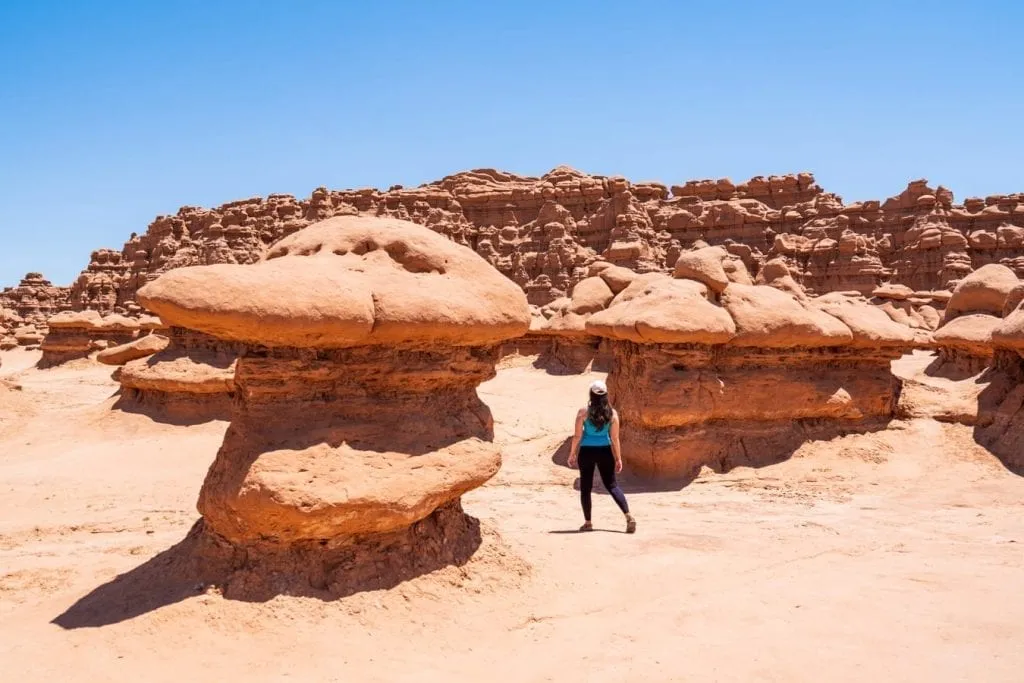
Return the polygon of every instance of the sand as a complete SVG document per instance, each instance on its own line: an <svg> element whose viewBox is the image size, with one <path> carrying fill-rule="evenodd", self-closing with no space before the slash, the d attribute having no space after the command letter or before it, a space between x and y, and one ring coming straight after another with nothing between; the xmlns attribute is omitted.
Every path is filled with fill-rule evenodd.
<svg viewBox="0 0 1024 683"><path fill-rule="evenodd" d="M496 416L505 465L494 481L463 498L466 510L483 521L486 543L471 564L414 579L390 591L366 592L332 602L282 595L261 604L227 600L210 588L173 586L160 572L159 554L176 546L197 518L195 498L227 423L178 426L111 409L117 387L106 368L86 359L43 371L32 368L38 352L3 351L0 378L21 390L0 388L0 675L3 681L353 681L636 681L703 680L732 681L1019 681L1023 664L1024 593L1018 589L1024 559L1024 482L973 441L971 427L914 415L882 432L807 444L782 464L721 474L707 472L681 491L625 487L640 526L637 535L622 534L623 520L607 494L595 498L595 534L573 533L581 521L574 472L564 467L565 441L588 383L599 375L553 376L522 362L509 362L479 391Z"/></svg>

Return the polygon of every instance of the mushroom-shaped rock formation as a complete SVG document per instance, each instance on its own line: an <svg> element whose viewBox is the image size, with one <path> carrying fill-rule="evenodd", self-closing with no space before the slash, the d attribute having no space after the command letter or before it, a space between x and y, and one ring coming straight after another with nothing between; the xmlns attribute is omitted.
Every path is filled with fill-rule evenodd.
<svg viewBox="0 0 1024 683"><path fill-rule="evenodd" d="M999 457L1010 467L1017 471L1024 471L1024 303L1019 303L993 330L991 335L994 351L991 373L993 377L988 389L992 393L999 392L998 403L993 413L991 423L976 428L976 437L979 442ZM989 396L990 402L995 402L995 396Z"/></svg>
<svg viewBox="0 0 1024 683"><path fill-rule="evenodd" d="M892 416L900 384L888 365L913 343L914 334L862 300L802 301L774 287L729 283L717 298L704 282L676 279L631 284L605 311L591 316L586 325L589 333L610 339L615 360L609 378L610 393L623 419L623 455L629 471L644 478L676 479L695 474L703 464L723 470L739 465L762 465L786 457L805 440L880 427Z"/></svg>
<svg viewBox="0 0 1024 683"><path fill-rule="evenodd" d="M953 363L959 371L980 372L993 360L996 346L1006 347L1004 343L997 343L997 339L1006 339L999 334L1005 323L1007 331L1012 328L1012 319L1016 312L1014 306L1024 299L1024 286L1011 270L999 264L989 264L970 274L957 284L950 299L943 324L934 334L934 340L939 349L940 359L945 363Z"/></svg>
<svg viewBox="0 0 1024 683"><path fill-rule="evenodd" d="M241 344L222 341L204 333L172 326L161 335L150 334L133 344L114 348L97 355L97 360L108 364L123 365L113 375L121 384L121 396L115 407L134 412L143 412L156 419L188 424L229 419L234 391L235 366Z"/></svg>
<svg viewBox="0 0 1024 683"><path fill-rule="evenodd" d="M41 330L34 325L29 324L17 327L14 332L14 337L18 345L29 349L36 348L41 344L45 337L45 332Z"/></svg>
<svg viewBox="0 0 1024 683"><path fill-rule="evenodd" d="M51 367L68 361L87 357L91 352L127 343L135 339L140 334L140 326L137 320L114 314L104 317L92 310L77 312L62 312L51 317L48 322L48 331L40 346L43 352L38 367Z"/></svg>
<svg viewBox="0 0 1024 683"><path fill-rule="evenodd" d="M461 512L460 495L486 482L501 466L489 410L476 394L476 386L494 375L500 342L526 333L531 318L524 293L473 251L425 228L400 220L347 216L325 220L282 240L254 265L193 267L169 272L138 291L138 300L172 326L185 326L241 345L234 381L236 395L230 427L200 492L203 533L245 554L229 583L252 587L268 566L302 585L337 594L356 589L368 572L386 584L444 564L466 560L480 542L478 526Z"/></svg>
<svg viewBox="0 0 1024 683"><path fill-rule="evenodd" d="M487 344L522 334L529 315L519 308L522 292L511 281L498 277L486 260L466 258L465 248L428 229L409 230L410 223L400 220L344 216L322 221L275 244L258 266L241 269L228 264L170 271L148 286L138 300L168 323L207 333L225 340L295 348L339 348L375 344L417 344L428 338L435 345Z"/></svg>

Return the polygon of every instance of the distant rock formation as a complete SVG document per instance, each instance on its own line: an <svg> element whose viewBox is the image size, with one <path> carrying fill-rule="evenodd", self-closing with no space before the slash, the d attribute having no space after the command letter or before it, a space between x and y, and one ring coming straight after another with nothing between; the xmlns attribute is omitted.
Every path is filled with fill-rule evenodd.
<svg viewBox="0 0 1024 683"><path fill-rule="evenodd" d="M0 308L7 308L19 317L21 322L33 325L44 326L49 317L70 307L70 290L66 287L56 287L39 273L30 272L26 274L17 286L5 288L0 293Z"/></svg>
<svg viewBox="0 0 1024 683"><path fill-rule="evenodd" d="M139 335L141 327L138 320L115 314L104 316L93 310L78 312L65 311L50 318L48 322L48 331L41 344L42 356L39 362L39 368L51 367L68 361L87 357L91 352L127 343L133 340Z"/></svg>
<svg viewBox="0 0 1024 683"><path fill-rule="evenodd" d="M916 292L949 290L970 271L997 262L1024 276L1024 194L996 195L955 205L951 191L915 179L903 192L883 202L868 201L845 205L838 196L821 190L810 173L754 178L738 185L726 179L693 181L669 187L658 183L633 183L621 177L592 176L562 166L538 178L485 169L463 172L418 187L330 191L320 187L305 201L284 194L236 201L211 209L184 207L174 215L158 217L143 234L133 235L120 251L98 250L70 290L70 307L133 313L137 289L163 272L182 266L255 263L272 243L330 216L358 214L402 219L424 225L477 252L526 291L530 303L541 307L568 295L595 262L603 261L639 272L671 272L681 252L700 246L720 246L741 261L754 279L769 262L784 264L789 275L812 295L851 290L866 294L885 284L903 285Z"/></svg>

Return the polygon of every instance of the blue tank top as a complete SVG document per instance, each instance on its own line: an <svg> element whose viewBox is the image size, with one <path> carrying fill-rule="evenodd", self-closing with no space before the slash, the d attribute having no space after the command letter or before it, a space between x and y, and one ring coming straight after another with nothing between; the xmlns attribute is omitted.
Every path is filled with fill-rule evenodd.
<svg viewBox="0 0 1024 683"><path fill-rule="evenodd" d="M608 446L611 444L610 437L610 422L604 425L602 429L597 429L588 418L584 421L583 430L583 434L580 443L581 446Z"/></svg>

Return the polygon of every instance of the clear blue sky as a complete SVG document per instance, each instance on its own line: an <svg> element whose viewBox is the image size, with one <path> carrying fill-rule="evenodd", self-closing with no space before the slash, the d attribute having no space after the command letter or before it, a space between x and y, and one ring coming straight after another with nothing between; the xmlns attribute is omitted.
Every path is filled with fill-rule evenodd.
<svg viewBox="0 0 1024 683"><path fill-rule="evenodd" d="M142 232L156 215L175 211L181 204L212 205L247 196L284 192L305 196L315 187L414 185L473 167L494 167L533 175L565 163L588 172L673 183L696 177L733 177L811 170L822 185L850 201L894 195L912 178L924 177L952 188L957 197L1024 190L1024 2L931 2L696 2L456 1L380 2L176 0L97 1L0 0L0 285L11 285L27 270L41 270L58 284L71 283L95 247L120 247L132 231Z"/></svg>

